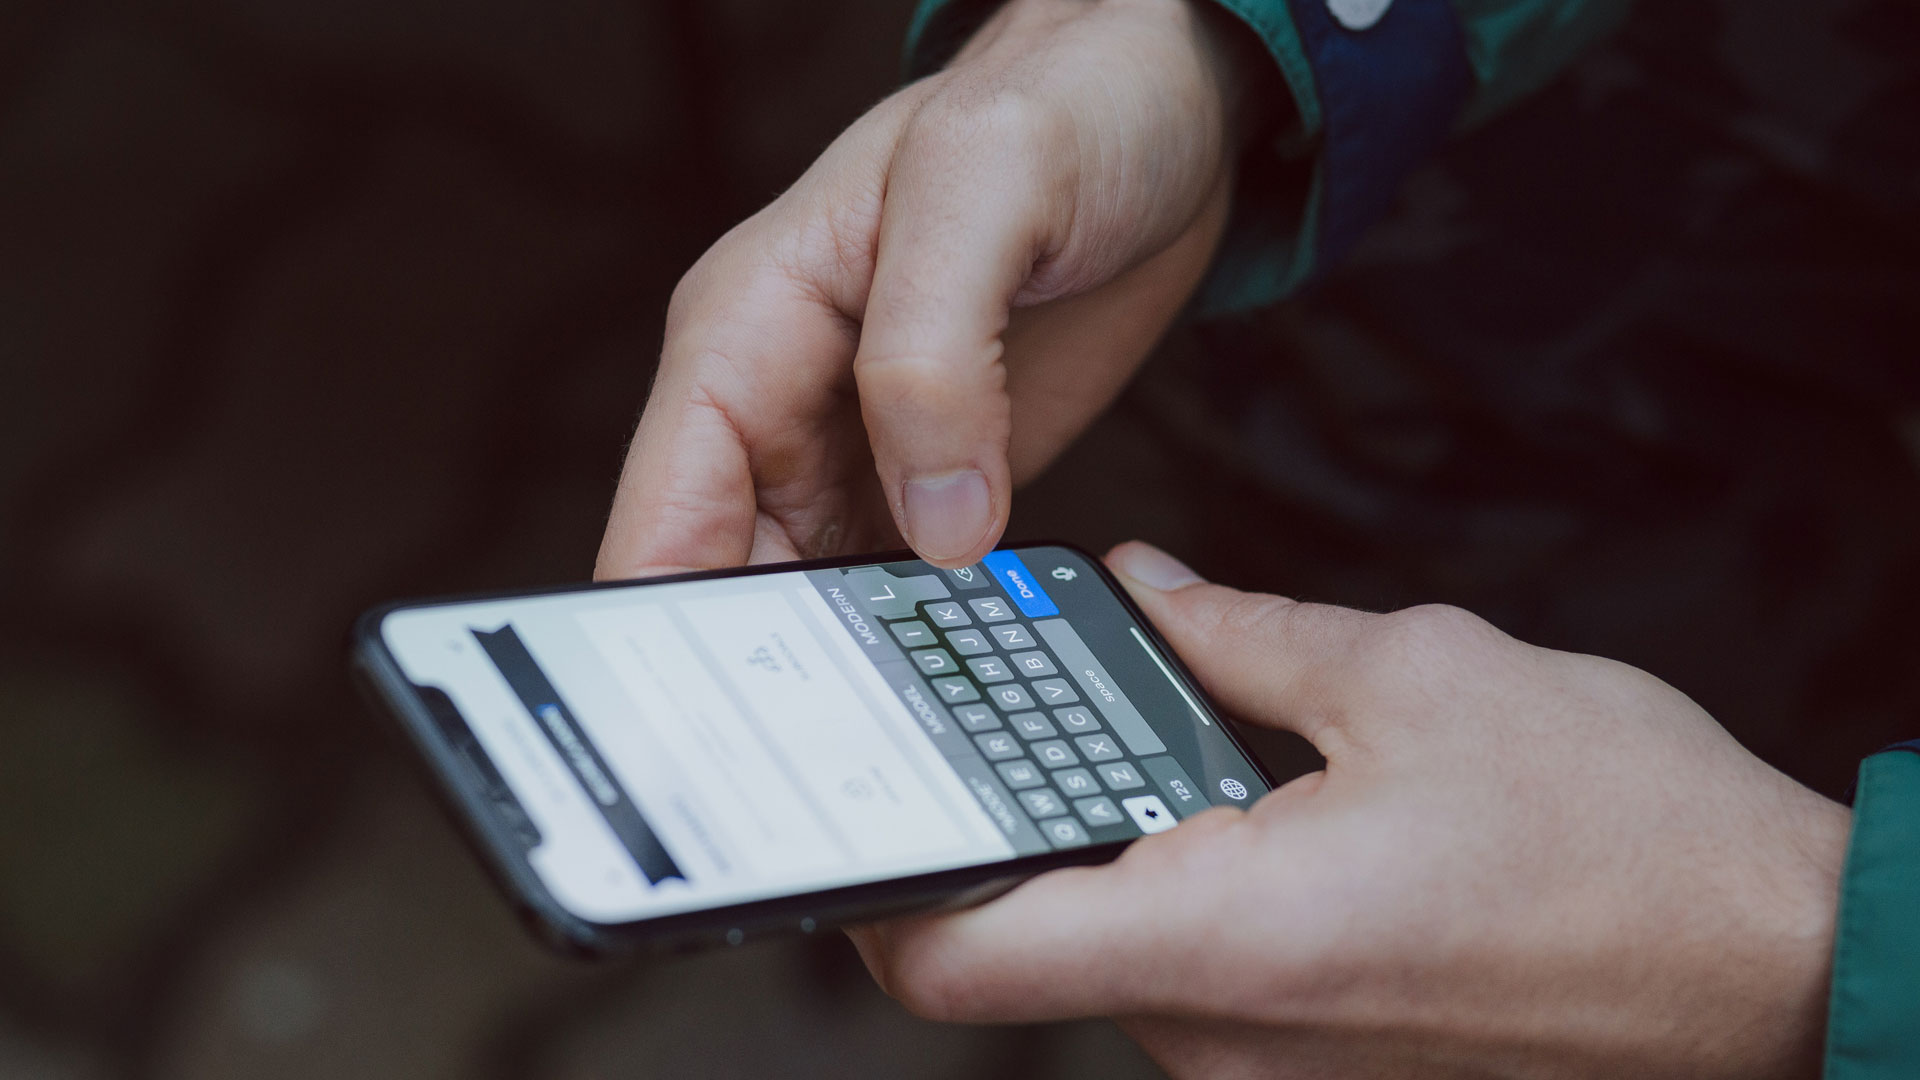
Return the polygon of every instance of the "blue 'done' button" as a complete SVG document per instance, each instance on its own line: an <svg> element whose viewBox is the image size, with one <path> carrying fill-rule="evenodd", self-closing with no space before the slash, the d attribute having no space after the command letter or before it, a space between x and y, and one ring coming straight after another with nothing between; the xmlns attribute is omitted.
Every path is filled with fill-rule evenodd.
<svg viewBox="0 0 1920 1080"><path fill-rule="evenodd" d="M983 563L999 579L1023 614L1029 617L1055 616L1060 610L1043 589L1033 574L1016 553L1009 551L994 551L985 556Z"/></svg>

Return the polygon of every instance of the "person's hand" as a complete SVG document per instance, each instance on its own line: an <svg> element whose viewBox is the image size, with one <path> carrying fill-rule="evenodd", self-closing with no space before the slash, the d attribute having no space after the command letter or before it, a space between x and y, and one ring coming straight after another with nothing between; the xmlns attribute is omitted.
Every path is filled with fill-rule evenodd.
<svg viewBox="0 0 1920 1080"><path fill-rule="evenodd" d="M1113 1015L1176 1077L1815 1077L1839 881L1849 813L1759 762L1685 696L1644 672L1607 660L1531 647L1454 608L1421 608L1381 616L1210 586L1155 549L1128 544L1108 557L1148 615L1230 714L1302 734L1326 756L1325 769L1290 782L1245 811L1215 808L1132 846L1112 865L1046 873L979 909L864 927L854 935L880 985L921 1015L949 1020L1022 1021Z"/></svg>
<svg viewBox="0 0 1920 1080"><path fill-rule="evenodd" d="M790 190L718 241L681 281L670 304L660 370L627 459L596 569L602 578L888 547L903 536L921 556L942 566L964 565L990 550L1007 522L1013 485L1035 475L1111 402L1197 285L1215 249L1228 204L1233 50L1188 0L1012 0L983 28L947 69L901 90L853 124Z"/></svg>

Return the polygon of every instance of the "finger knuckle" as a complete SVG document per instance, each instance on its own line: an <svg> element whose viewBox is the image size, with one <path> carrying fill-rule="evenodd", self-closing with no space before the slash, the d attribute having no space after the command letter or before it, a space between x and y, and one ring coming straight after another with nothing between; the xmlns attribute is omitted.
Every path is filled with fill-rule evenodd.
<svg viewBox="0 0 1920 1080"><path fill-rule="evenodd" d="M1234 593L1224 597L1216 597L1210 606L1211 630L1221 635L1234 636L1256 635L1270 632L1298 606L1295 602L1276 596L1254 593Z"/></svg>
<svg viewBox="0 0 1920 1080"><path fill-rule="evenodd" d="M1402 623L1413 633L1448 641L1469 640L1487 636L1493 632L1492 626L1473 613L1462 608L1445 604L1428 604L1406 609L1394 614L1393 618Z"/></svg>
<svg viewBox="0 0 1920 1080"><path fill-rule="evenodd" d="M669 296L664 325L665 339L670 345L685 335L712 326L716 315L730 299L741 294L745 289L758 287L757 276L726 264L716 251L710 251L683 274Z"/></svg>
<svg viewBox="0 0 1920 1080"><path fill-rule="evenodd" d="M684 272L670 294L665 318L668 338L743 297L766 297L785 290L799 276L784 264L783 256L792 245L782 240L793 228L776 229L766 209L734 225L718 239Z"/></svg>
<svg viewBox="0 0 1920 1080"><path fill-rule="evenodd" d="M1448 662L1496 643L1502 636L1491 624L1464 609L1444 604L1429 604L1397 611L1373 621L1373 631L1364 640L1365 652L1373 659L1394 664L1424 666L1439 662Z"/></svg>
<svg viewBox="0 0 1920 1080"><path fill-rule="evenodd" d="M1034 95L1016 88L1002 87L961 87L929 99L916 113L906 130L905 143L913 152L938 158L963 155L970 161L990 160L997 168L1030 166L1044 158L1066 132L1059 109Z"/></svg>
<svg viewBox="0 0 1920 1080"><path fill-rule="evenodd" d="M666 313L665 330L670 338L692 319L712 284L713 275L709 267L709 260L703 259L694 263L677 282L670 294Z"/></svg>

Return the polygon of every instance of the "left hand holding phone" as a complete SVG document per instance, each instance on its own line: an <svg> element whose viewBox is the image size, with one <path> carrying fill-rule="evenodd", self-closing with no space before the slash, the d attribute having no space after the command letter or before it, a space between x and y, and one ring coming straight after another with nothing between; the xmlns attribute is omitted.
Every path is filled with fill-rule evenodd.
<svg viewBox="0 0 1920 1080"><path fill-rule="evenodd" d="M1298 732L1322 751L1326 767L1283 786L1246 811L1217 808L1133 845L1112 865L1052 871L977 909L862 927L853 936L879 984L919 1014L948 1020L1020 1021L1112 1015L1175 1076L1384 1077L1443 1075L1768 1077L1817 1076L1834 916L1850 815L1752 756L1684 694L1622 663L1527 646L1460 610L1432 607L1379 615L1233 591L1203 582L1168 556L1137 543L1117 549L1108 561L1214 698L1244 721Z"/></svg>

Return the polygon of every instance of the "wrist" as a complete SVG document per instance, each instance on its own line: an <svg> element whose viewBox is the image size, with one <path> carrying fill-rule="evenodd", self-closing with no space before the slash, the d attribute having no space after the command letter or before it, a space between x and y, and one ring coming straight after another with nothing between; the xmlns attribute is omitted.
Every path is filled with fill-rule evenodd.
<svg viewBox="0 0 1920 1080"><path fill-rule="evenodd" d="M1729 1074L1750 1077L1818 1078L1826 1028L1841 878L1844 870L1851 817L1846 808L1797 787L1800 805L1773 840L1773 855L1750 882L1742 912L1728 922L1743 928L1758 976L1747 989L1734 988L1733 1008L1722 1037L1735 1067ZM1751 995L1742 1008L1739 997Z"/></svg>
<svg viewBox="0 0 1920 1080"><path fill-rule="evenodd" d="M1155 34L1177 35L1192 45L1196 69L1207 82L1229 124L1230 145L1237 149L1289 110L1290 97L1260 39L1243 21L1214 0L1108 0L1093 6L1078 0L1007 0L978 25L950 61L950 66L969 62L997 49L1008 49L1054 34L1072 22L1093 16L1100 8L1121 8L1126 16L1150 25Z"/></svg>
<svg viewBox="0 0 1920 1080"><path fill-rule="evenodd" d="M1263 134L1286 122L1292 113L1291 99L1275 65L1258 36L1239 18L1215 0L1177 0L1190 14L1196 45L1200 49L1204 69L1215 82L1228 126L1229 144L1236 154Z"/></svg>

